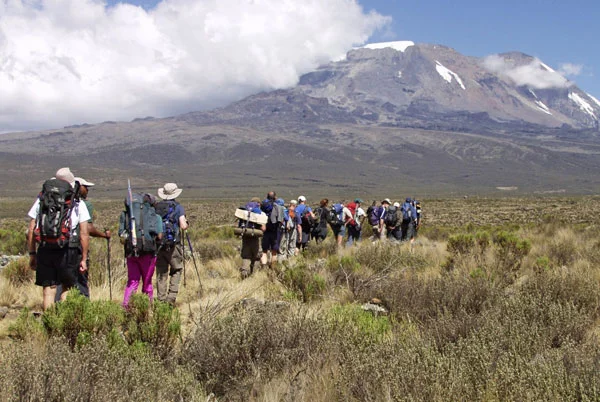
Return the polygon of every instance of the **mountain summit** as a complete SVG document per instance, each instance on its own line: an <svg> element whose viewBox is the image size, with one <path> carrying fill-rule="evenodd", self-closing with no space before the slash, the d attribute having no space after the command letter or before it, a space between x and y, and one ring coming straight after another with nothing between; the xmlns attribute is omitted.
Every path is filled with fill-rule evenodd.
<svg viewBox="0 0 600 402"><path fill-rule="evenodd" d="M500 191L589 193L597 190L600 165L599 101L536 58L516 52L478 58L465 56L446 46L421 44L406 41L372 44L349 51L346 57L302 76L295 87L256 94L222 108L161 119L145 118L126 123L87 124L40 132L0 135L0 179L6 189L33 191L40 183L22 186L42 171L54 172L58 165L67 165L116 191L126 173L142 185L152 187L165 181L185 182L190 194L237 196L276 187L290 190L288 196L301 187L308 194L389 194L396 191L431 194L476 192L491 193ZM36 161L25 165L24 160Z"/></svg>

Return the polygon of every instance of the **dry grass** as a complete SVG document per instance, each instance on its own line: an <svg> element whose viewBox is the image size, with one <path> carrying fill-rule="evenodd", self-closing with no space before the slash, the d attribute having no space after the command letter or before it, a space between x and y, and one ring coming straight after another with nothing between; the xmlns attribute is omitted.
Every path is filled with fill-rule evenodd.
<svg viewBox="0 0 600 402"><path fill-rule="evenodd" d="M181 287L177 303L182 318L182 341L168 362L129 359L127 364L142 364L157 370L157 381L173 369L183 374L175 387L192 399L214 392L220 400L282 401L381 400L580 400L600 398L600 291L600 199L486 200L425 201L426 223L415 244L364 241L356 247L337 250L331 237L292 262L273 270L258 271L245 281L240 279L238 241L218 225L229 217L220 208L194 203L188 209L198 225L190 231L199 273L198 279L191 259L186 260L186 285ZM17 311L24 307L40 309L41 289L28 282L18 283L0 274L0 305L12 308L10 315L0 323L2 347L15 353L15 360L33 355L50 365L58 358L43 345L17 344L7 338L9 324L15 322ZM106 242L92 240L91 300L108 300ZM121 248L116 238L112 242L111 266L114 302L120 302L126 278ZM377 297L390 312L383 323L354 306ZM115 216L120 207L108 202L96 205L99 213ZM121 367L125 363L112 353L102 367ZM125 379L109 378L103 384L123 387ZM0 383L17 377L0 370ZM260 302L241 304L241 300L250 298ZM73 351L89 358L90 351ZM38 388L28 389L33 400Z"/></svg>

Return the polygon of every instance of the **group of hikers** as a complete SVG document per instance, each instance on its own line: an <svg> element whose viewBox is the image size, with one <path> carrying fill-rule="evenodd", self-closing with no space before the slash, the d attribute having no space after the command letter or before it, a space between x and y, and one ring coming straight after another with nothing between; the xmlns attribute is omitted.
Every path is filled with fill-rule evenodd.
<svg viewBox="0 0 600 402"><path fill-rule="evenodd" d="M110 230L101 231L92 224L93 206L88 200L88 192L95 184L75 175L66 167L58 170L53 178L45 181L40 192L28 214L29 222L27 241L30 259L30 268L36 271L35 283L43 288L43 305L44 311L57 301L65 299L69 290L74 287L89 299L88 273L89 261L89 236L107 239L110 248ZM157 299L174 304L178 293L183 266L184 251L181 236L188 226L183 206L175 200L182 192L175 183L167 183L157 191L158 198L150 194L132 194L130 186L125 203L125 210L121 213L118 233L125 252L127 269L127 282L124 293L123 306L127 307L132 294L136 292L141 280L143 292L153 299L153 289L152 282L155 271L157 279Z"/></svg>
<svg viewBox="0 0 600 402"><path fill-rule="evenodd" d="M305 195L286 203L273 192L269 192L264 200L254 197L245 205L235 210L238 222L234 232L242 238L241 254L242 264L240 269L242 280L252 274L256 262L260 261L262 267L274 265L305 251L311 239L318 243L327 238L329 226L339 247L350 246L361 240L364 226L370 225L373 233L371 240L413 241L421 224L421 210L419 201L408 198L401 204L386 198L379 205L375 202L365 211L362 207L363 201L358 198L351 202L330 203L328 199L322 199L314 210L308 205ZM65 299L69 290L75 287L88 299L89 236L107 239L110 276L110 230L98 230L93 223L93 206L87 198L94 183L75 176L67 166L58 170L54 177L45 181L40 192L28 213L29 223L27 238L31 269L36 271L35 283L43 288L43 305L44 311L56 302ZM132 193L130 184L119 221L118 234L126 256L127 280L122 305L127 308L131 295L136 292L141 282L143 292L153 299L153 278L156 271L158 300L175 304L184 265L184 238L189 227L183 206L175 200L183 191L174 183L167 183L157 190L157 196L147 193Z"/></svg>
<svg viewBox="0 0 600 402"><path fill-rule="evenodd" d="M322 199L315 210L308 206L306 197L302 195L286 204L284 200L277 197L275 191L270 191L264 200L254 197L247 204L236 211L238 226L235 232L242 237L241 258L242 256L241 277L245 278L252 274L256 263L260 261L261 267L271 266L290 258L305 250L312 239L318 244L326 238L329 226L335 237L338 247L351 246L361 240L365 224L371 225L373 235L369 238L373 241L387 239L398 242L413 241L421 224L421 206L419 201L407 197L401 205L398 201L393 203L386 197L378 206L376 200L365 211L362 207L363 202L359 197L350 202L344 201L331 204L328 198Z"/></svg>

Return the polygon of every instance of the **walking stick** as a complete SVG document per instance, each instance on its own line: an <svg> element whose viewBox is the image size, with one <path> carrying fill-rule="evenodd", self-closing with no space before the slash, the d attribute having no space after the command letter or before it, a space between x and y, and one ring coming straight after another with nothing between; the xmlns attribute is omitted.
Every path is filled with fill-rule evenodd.
<svg viewBox="0 0 600 402"><path fill-rule="evenodd" d="M109 284L109 295L111 302L112 300L112 283L111 270L110 259L111 253L110 238L108 237L106 238L107 242L107 265ZM109 231L105 229L105 234Z"/></svg>
<svg viewBox="0 0 600 402"><path fill-rule="evenodd" d="M200 287L200 293L203 293L203 289L200 277L195 258L194 253L189 235L187 231L185 233L190 251L192 255L193 264L194 264L195 271L197 275Z"/></svg>
<svg viewBox="0 0 600 402"><path fill-rule="evenodd" d="M181 236L180 241L182 249L183 269L183 286L186 287L186 274L185 259L186 261L185 252L185 244L183 238L183 236Z"/></svg>

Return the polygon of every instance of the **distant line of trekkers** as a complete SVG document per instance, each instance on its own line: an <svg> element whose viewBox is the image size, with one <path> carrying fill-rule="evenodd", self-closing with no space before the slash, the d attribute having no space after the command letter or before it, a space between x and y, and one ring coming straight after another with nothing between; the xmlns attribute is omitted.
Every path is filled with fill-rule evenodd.
<svg viewBox="0 0 600 402"><path fill-rule="evenodd" d="M241 275L243 279L251 274L257 261L264 266L276 264L305 250L311 239L320 242L326 238L329 226L336 237L338 246L351 245L361 240L363 228L367 222L373 230L372 241L388 238L397 241L413 241L421 222L420 202L407 198L403 204L385 199L378 206L375 202L364 212L361 199L331 204L328 199L322 199L314 211L306 202L306 197L302 196L286 205L274 192L269 192L264 200L255 198L235 211L238 221L236 232L242 239L241 255L242 259ZM93 206L87 199L89 190L95 184L75 175L66 167L58 170L53 178L45 181L40 192L28 213L29 223L27 238L31 269L36 271L36 285L43 287L43 308L47 310L55 301L64 300L69 290L75 287L88 298L89 236L107 239L107 261L111 299L112 287L110 267L110 230L99 231L93 224ZM153 299L152 279L156 269L157 275L158 300L175 304L184 263L183 239L189 226L183 206L175 200L183 191L174 183L167 183L157 191L159 200L149 193L132 193L130 185L119 221L118 235L124 247L127 266L127 281L122 304L127 308L130 297L142 283L142 291Z"/></svg>
<svg viewBox="0 0 600 402"><path fill-rule="evenodd" d="M419 201L408 198L401 204L397 202L393 203L386 197L378 206L375 200L366 212L361 206L364 202L358 198L351 202L343 201L331 205L328 199L322 199L315 210L308 206L306 197L301 195L297 200L292 200L287 204L272 191L268 193L263 201L256 197L239 209L246 211L248 216L235 214L239 218L236 233L242 237L242 246L241 253L242 261L241 274L243 279L252 274L256 262L260 260L261 266L273 265L295 255L306 248L312 238L318 243L326 238L329 225L336 239L338 247L349 246L361 240L363 228L366 222L371 226L373 235L371 241L389 239L395 241L413 241L421 224L421 206Z"/></svg>

